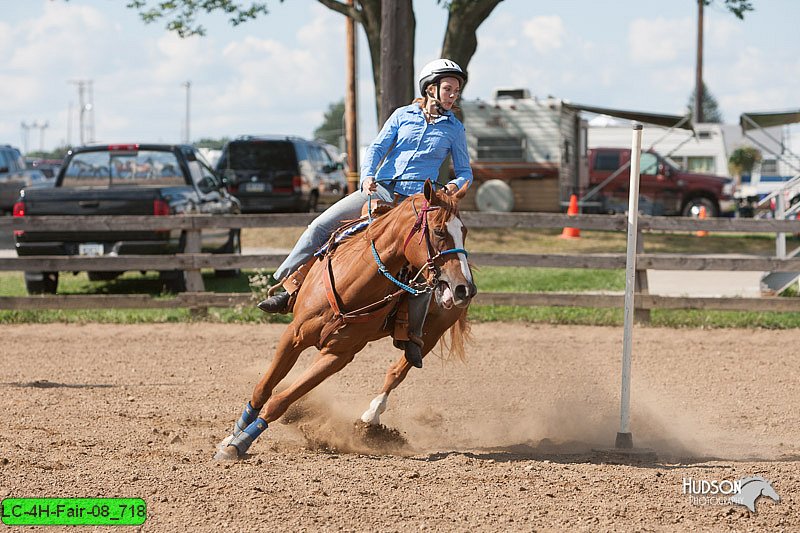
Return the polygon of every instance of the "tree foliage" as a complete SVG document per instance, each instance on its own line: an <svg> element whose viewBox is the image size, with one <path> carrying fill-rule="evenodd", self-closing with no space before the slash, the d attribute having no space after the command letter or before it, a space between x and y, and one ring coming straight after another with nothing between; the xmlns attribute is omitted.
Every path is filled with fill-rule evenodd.
<svg viewBox="0 0 800 533"><path fill-rule="evenodd" d="M183 38L195 35L206 35L206 29L197 20L198 14L204 12L211 13L219 10L228 15L230 23L235 26L269 13L266 3L260 2L241 3L234 0L129 0L125 6L138 10L144 22L151 23L166 19L167 30L174 31Z"/></svg>
<svg viewBox="0 0 800 533"><path fill-rule="evenodd" d="M192 143L196 148L203 148L215 150L221 150L228 141L232 140L228 137L223 137L219 139L209 138L202 138Z"/></svg>
<svg viewBox="0 0 800 533"><path fill-rule="evenodd" d="M702 90L703 99L702 104L703 122L712 123L723 123L723 117L717 101L713 95L708 89L704 81L703 83ZM691 92L687 105L691 113L695 108L695 91Z"/></svg>
<svg viewBox="0 0 800 533"><path fill-rule="evenodd" d="M322 140L329 144L336 146L340 146L341 137L344 135L343 122L345 107L344 99L330 104L324 116L322 124L314 131L315 138Z"/></svg>
<svg viewBox="0 0 800 533"><path fill-rule="evenodd" d="M749 11L754 11L752 0L724 0L724 6L740 20L744 20L744 14ZM709 7L715 0L702 0L704 5Z"/></svg>

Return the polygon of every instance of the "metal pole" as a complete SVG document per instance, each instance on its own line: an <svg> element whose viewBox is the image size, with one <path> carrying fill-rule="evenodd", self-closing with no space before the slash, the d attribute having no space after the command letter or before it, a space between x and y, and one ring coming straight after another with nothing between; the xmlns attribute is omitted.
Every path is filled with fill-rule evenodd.
<svg viewBox="0 0 800 533"><path fill-rule="evenodd" d="M624 305L624 328L621 387L621 408L620 429L616 438L616 448L633 448L632 435L630 431L630 383L633 317L634 311L634 292L635 288L638 209L641 145L642 139L642 124L636 124L633 128L632 136L631 163L628 216L627 235L626 286Z"/></svg>
<svg viewBox="0 0 800 533"><path fill-rule="evenodd" d="M781 190L775 197L776 204L775 211L775 219L779 220L783 220L786 218L785 213L785 191ZM786 258L786 233L778 232L776 235L776 257L781 258Z"/></svg>
<svg viewBox="0 0 800 533"><path fill-rule="evenodd" d="M190 93L191 81L187 81L183 84L186 90L185 115L185 135L184 140L185 144L190 144Z"/></svg>

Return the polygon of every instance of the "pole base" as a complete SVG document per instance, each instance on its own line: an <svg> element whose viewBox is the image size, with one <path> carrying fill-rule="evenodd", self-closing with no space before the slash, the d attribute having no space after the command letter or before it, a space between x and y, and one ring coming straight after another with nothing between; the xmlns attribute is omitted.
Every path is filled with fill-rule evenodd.
<svg viewBox="0 0 800 533"><path fill-rule="evenodd" d="M616 435L615 448L622 449L633 449L633 444L632 433L619 433L619 431Z"/></svg>

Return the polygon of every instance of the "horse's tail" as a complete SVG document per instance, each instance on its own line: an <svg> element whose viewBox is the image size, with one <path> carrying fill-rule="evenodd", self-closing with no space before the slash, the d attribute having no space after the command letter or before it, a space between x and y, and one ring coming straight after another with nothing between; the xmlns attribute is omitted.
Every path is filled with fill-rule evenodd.
<svg viewBox="0 0 800 533"><path fill-rule="evenodd" d="M447 361L456 358L463 362L466 358L465 344L472 341L471 330L471 326L467 318L467 309L465 308L457 320L449 330L449 340L445 334L440 338L439 347L442 354Z"/></svg>

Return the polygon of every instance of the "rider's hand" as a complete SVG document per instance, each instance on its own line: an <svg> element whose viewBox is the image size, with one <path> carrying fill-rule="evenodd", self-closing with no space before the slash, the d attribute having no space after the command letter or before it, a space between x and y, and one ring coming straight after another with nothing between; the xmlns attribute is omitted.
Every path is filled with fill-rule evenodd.
<svg viewBox="0 0 800 533"><path fill-rule="evenodd" d="M445 187L445 191L448 195L452 195L456 193L459 189L457 185L453 183L448 183Z"/></svg>
<svg viewBox="0 0 800 533"><path fill-rule="evenodd" d="M374 177L366 177L362 184L362 192L365 194L371 194L377 191L377 185Z"/></svg>

